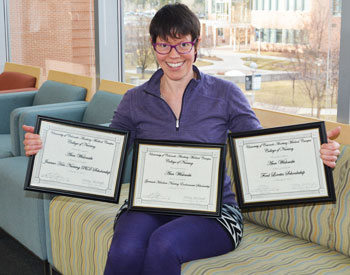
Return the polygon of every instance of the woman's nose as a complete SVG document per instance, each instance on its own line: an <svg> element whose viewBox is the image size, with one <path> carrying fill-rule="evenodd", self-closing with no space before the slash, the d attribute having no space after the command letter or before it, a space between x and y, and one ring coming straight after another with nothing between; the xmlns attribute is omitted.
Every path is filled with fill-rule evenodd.
<svg viewBox="0 0 350 275"><path fill-rule="evenodd" d="M177 57L181 55L176 51L175 47L174 46L172 49L171 47L171 50L168 55L171 57Z"/></svg>

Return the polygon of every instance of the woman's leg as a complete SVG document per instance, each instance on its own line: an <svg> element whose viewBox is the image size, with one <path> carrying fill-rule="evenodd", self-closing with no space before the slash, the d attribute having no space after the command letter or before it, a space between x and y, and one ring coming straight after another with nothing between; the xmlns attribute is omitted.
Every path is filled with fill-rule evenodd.
<svg viewBox="0 0 350 275"><path fill-rule="evenodd" d="M116 225L114 234L110 248L108 253L108 257L104 274L107 275L127 274L134 275L140 274L143 264L145 254L150 236L157 228L172 219L168 216L157 215L140 212L125 211L121 215L118 220Z"/></svg>
<svg viewBox="0 0 350 275"><path fill-rule="evenodd" d="M142 275L179 275L181 272L181 264L193 260L221 255L233 250L234 248L230 237L224 228L219 223L216 219L193 216L185 216L176 219L165 224L154 231L150 238L145 258Z"/></svg>

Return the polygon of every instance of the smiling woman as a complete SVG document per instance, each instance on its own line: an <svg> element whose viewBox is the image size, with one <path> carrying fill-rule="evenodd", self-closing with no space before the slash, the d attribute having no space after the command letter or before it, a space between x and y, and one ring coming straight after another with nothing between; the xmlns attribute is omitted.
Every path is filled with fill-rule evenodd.
<svg viewBox="0 0 350 275"><path fill-rule="evenodd" d="M182 4L174 4L162 7L152 19L149 29L155 57L160 69L153 74L150 80L126 93L115 114L111 127L131 130L131 143L133 138L198 142L211 143L225 143L229 129L233 131L260 128L259 122L250 108L243 94L234 84L203 74L194 65L201 40L199 20L188 7ZM133 274L180 274L182 262L219 255L231 251L239 244L242 234L242 219L230 187L231 181L227 176L224 184L223 215L215 219L199 216L187 216L179 217L142 212L124 211L118 214L114 236L110 249L105 271L106 275L133 271ZM189 177L190 174L168 171L178 177ZM197 182L195 186L206 188L204 182ZM182 164L191 165L190 161L183 160ZM135 114L133 119L128 118L131 113ZM163 243L170 243L169 247L164 247ZM208 239L214 240L208 245Z"/></svg>

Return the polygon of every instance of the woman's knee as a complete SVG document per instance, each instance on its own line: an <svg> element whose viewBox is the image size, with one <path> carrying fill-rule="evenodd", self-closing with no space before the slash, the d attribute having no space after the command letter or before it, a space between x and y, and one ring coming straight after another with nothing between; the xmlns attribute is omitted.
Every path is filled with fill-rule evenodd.
<svg viewBox="0 0 350 275"><path fill-rule="evenodd" d="M146 247L135 242L125 242L121 245L120 243L114 244L112 243L108 253L108 257L106 265L105 275L114 274L137 274L141 271L143 262L144 256L146 252ZM109 270L114 271L109 273L108 272Z"/></svg>
<svg viewBox="0 0 350 275"><path fill-rule="evenodd" d="M156 258L160 259L161 258L174 258L179 260L178 257L176 250L176 240L169 232L162 230L156 230L151 236L148 244L147 253L148 255L152 255Z"/></svg>

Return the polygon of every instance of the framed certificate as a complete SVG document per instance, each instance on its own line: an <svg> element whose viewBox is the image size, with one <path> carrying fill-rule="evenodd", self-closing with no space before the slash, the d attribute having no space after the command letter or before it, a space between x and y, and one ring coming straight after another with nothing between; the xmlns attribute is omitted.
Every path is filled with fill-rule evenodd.
<svg viewBox="0 0 350 275"><path fill-rule="evenodd" d="M35 156L31 156L28 165L25 186L26 190L38 191L57 194L118 203L123 166L128 136L128 132L106 127L46 117L42 116L38 116L35 132L41 135L43 147Z"/></svg>
<svg viewBox="0 0 350 275"><path fill-rule="evenodd" d="M223 144L203 144L179 142L167 142L147 140L136 140L134 150L132 176L129 198L129 209L179 215L187 214L209 216L216 217L221 215L222 191L222 187L224 172L224 161L226 146Z"/></svg>
<svg viewBox="0 0 350 275"><path fill-rule="evenodd" d="M324 122L311 123L266 129L240 133L233 133L229 134L229 138L238 203L241 208L281 205L300 203L335 201L335 196L333 179L331 169L324 165L320 157L320 150L321 144L327 142L327 140Z"/></svg>

